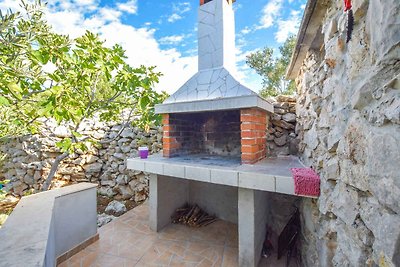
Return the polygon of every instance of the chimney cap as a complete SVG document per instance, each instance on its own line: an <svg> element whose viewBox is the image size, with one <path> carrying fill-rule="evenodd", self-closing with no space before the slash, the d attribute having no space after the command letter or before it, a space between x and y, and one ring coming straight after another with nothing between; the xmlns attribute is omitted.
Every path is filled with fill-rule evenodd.
<svg viewBox="0 0 400 267"><path fill-rule="evenodd" d="M214 0L200 0L200 5L206 4L207 3L212 1ZM227 0L228 4L232 4L237 1L235 0Z"/></svg>

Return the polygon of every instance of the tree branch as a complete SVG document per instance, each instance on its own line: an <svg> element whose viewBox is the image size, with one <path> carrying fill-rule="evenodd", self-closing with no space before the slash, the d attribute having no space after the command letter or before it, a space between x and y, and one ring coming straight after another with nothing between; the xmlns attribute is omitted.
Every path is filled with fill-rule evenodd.
<svg viewBox="0 0 400 267"><path fill-rule="evenodd" d="M50 172L45 181L42 187L42 191L46 191L49 189L51 182L55 175L58 169L59 164L66 158L70 155L68 154L70 153L66 152L62 154L58 156L57 156L51 167L51 168Z"/></svg>

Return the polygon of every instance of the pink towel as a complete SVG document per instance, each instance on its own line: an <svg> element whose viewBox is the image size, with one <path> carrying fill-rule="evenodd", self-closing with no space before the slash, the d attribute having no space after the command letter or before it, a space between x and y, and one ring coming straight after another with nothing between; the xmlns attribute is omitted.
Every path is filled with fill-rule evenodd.
<svg viewBox="0 0 400 267"><path fill-rule="evenodd" d="M313 169L309 168L291 168L293 179L294 177L295 189L295 194L299 195L310 196L319 196L320 194L320 178L316 172Z"/></svg>

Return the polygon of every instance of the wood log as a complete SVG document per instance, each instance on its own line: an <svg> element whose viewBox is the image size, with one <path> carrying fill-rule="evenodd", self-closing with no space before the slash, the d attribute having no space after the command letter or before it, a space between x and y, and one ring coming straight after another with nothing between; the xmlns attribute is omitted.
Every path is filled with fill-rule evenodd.
<svg viewBox="0 0 400 267"><path fill-rule="evenodd" d="M171 219L172 223L181 224L187 225L191 227L199 227L207 225L216 221L218 219L214 216L212 216L203 210L196 204L192 206L186 203L183 207L176 209L174 213L171 217Z"/></svg>
<svg viewBox="0 0 400 267"><path fill-rule="evenodd" d="M194 221L194 217L195 219L201 210L197 205L196 205L193 212L190 217L189 220L190 221Z"/></svg>
<svg viewBox="0 0 400 267"><path fill-rule="evenodd" d="M195 207L194 205L186 215L185 218L185 222L187 222L190 217L193 213L196 207L196 204Z"/></svg>

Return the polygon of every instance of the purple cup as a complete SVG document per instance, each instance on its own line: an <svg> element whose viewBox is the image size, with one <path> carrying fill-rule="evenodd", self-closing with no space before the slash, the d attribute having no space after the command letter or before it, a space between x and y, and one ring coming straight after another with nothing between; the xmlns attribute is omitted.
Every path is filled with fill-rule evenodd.
<svg viewBox="0 0 400 267"><path fill-rule="evenodd" d="M149 152L147 147L139 147L138 149L139 155L141 159L146 159L148 156L148 152Z"/></svg>

